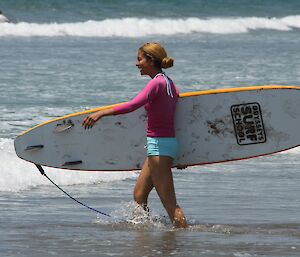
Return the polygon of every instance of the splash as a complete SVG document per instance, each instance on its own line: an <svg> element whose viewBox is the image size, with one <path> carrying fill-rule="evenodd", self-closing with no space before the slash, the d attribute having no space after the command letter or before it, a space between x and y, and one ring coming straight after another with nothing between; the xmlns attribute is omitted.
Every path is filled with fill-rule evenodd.
<svg viewBox="0 0 300 257"><path fill-rule="evenodd" d="M111 219L102 216L98 216L95 223L101 226L112 225L116 228L139 229L156 229L163 230L173 228L168 218L159 214L157 210L151 207L150 211L146 211L139 205L133 201L128 202L122 202L115 210L110 213Z"/></svg>

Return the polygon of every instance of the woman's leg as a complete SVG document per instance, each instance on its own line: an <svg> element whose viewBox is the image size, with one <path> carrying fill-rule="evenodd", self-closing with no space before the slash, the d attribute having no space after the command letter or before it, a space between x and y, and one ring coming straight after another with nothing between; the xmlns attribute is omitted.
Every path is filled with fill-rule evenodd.
<svg viewBox="0 0 300 257"><path fill-rule="evenodd" d="M148 197L153 187L152 179L148 163L148 158L146 158L142 169L140 174L138 178L135 186L133 196L134 194L134 200L139 204L146 210L147 208Z"/></svg>
<svg viewBox="0 0 300 257"><path fill-rule="evenodd" d="M149 181L149 175L151 175L152 181L152 187L154 186L168 214L175 227L182 228L186 228L187 224L186 219L183 212L179 206L177 205L174 186L172 172L171 168L173 159L167 156L148 156L147 161L144 163L148 165L147 174L147 178Z"/></svg>

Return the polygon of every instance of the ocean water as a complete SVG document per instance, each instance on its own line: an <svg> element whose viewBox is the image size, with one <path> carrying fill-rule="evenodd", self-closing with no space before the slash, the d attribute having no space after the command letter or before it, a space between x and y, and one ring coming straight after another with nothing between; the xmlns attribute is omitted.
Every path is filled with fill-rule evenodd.
<svg viewBox="0 0 300 257"><path fill-rule="evenodd" d="M108 218L81 206L69 199L43 177L32 164L19 159L14 153L13 140L18 134L35 125L55 117L91 108L128 100L141 90L148 78L141 78L135 66L137 49L143 42L156 41L163 43L171 56L175 59L175 66L167 71L182 92L221 88L276 84L281 85L300 85L300 2L296 0L286 1L251 1L241 0L215 1L143 0L116 1L0 0L0 8L11 23L0 23L0 232L0 257L27 256L37 257L50 256L220 256L251 257L258 256L279 257L300 256L300 197L299 147L276 155L229 163L189 168L183 171L173 170L178 203L183 207L190 226L187 230L173 229L154 190L150 196L151 219L147 219L142 212L139 220L129 223L123 221L130 219L135 206L132 200L132 193L138 172L86 172L46 169L47 175L72 195L87 204L114 217Z"/></svg>

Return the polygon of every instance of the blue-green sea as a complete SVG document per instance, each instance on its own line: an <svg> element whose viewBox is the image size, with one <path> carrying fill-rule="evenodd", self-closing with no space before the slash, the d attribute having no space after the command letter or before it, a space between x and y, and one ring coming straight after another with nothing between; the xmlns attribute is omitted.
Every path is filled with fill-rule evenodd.
<svg viewBox="0 0 300 257"><path fill-rule="evenodd" d="M150 41L161 42L166 48L169 55L175 59L175 66L167 71L182 93L199 90L257 85L300 85L300 1L267 0L263 1L231 0L151 0L89 0L85 1L73 0L0 0L0 9L9 22L0 22L0 249L0 257L89 256L111 256L140 257L144 256L215 257L219 256L248 257L264 256L271 257L300 256L300 161L298 148L275 155L228 163L189 168L182 171L174 170L174 178L178 202L184 210L190 226L187 230L173 229L155 192L151 193L149 201L152 218L129 223L122 221L131 215L135 208L131 195L139 172L91 172L69 171L46 168L47 175L75 197L87 204L117 218L113 219L98 214L77 204L64 195L39 173L34 165L18 158L14 152L13 141L18 134L35 125L62 115L128 100L135 96L147 82L149 78L141 77L135 65L137 50L141 44Z"/></svg>

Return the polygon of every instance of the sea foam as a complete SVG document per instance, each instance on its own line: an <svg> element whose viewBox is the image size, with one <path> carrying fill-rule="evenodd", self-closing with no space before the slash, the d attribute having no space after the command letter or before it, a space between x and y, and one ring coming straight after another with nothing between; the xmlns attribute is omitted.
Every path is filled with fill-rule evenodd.
<svg viewBox="0 0 300 257"><path fill-rule="evenodd" d="M293 16L288 16L280 18L262 17L221 18L214 18L202 19L194 17L177 19L165 18L135 18L135 17L115 19L107 19L100 21L95 21L91 20L83 22L65 23L46 23L42 24L22 22L16 23L0 23L0 36L30 37L33 36L52 37L59 36L94 37L140 37L154 35L169 35L199 33L226 34L247 33L252 30L268 30L289 31L295 28L300 28L300 14Z"/></svg>
<svg viewBox="0 0 300 257"><path fill-rule="evenodd" d="M0 191L18 192L18 191L27 190L40 186L47 185L51 185L49 181L39 173L34 164L25 161L18 158L14 150L13 144L13 140L11 139L0 138ZM60 185L92 184L97 183L106 183L116 181L121 181L130 178L136 178L136 172L97 172L77 171L63 170L44 167L45 170L48 176Z"/></svg>

